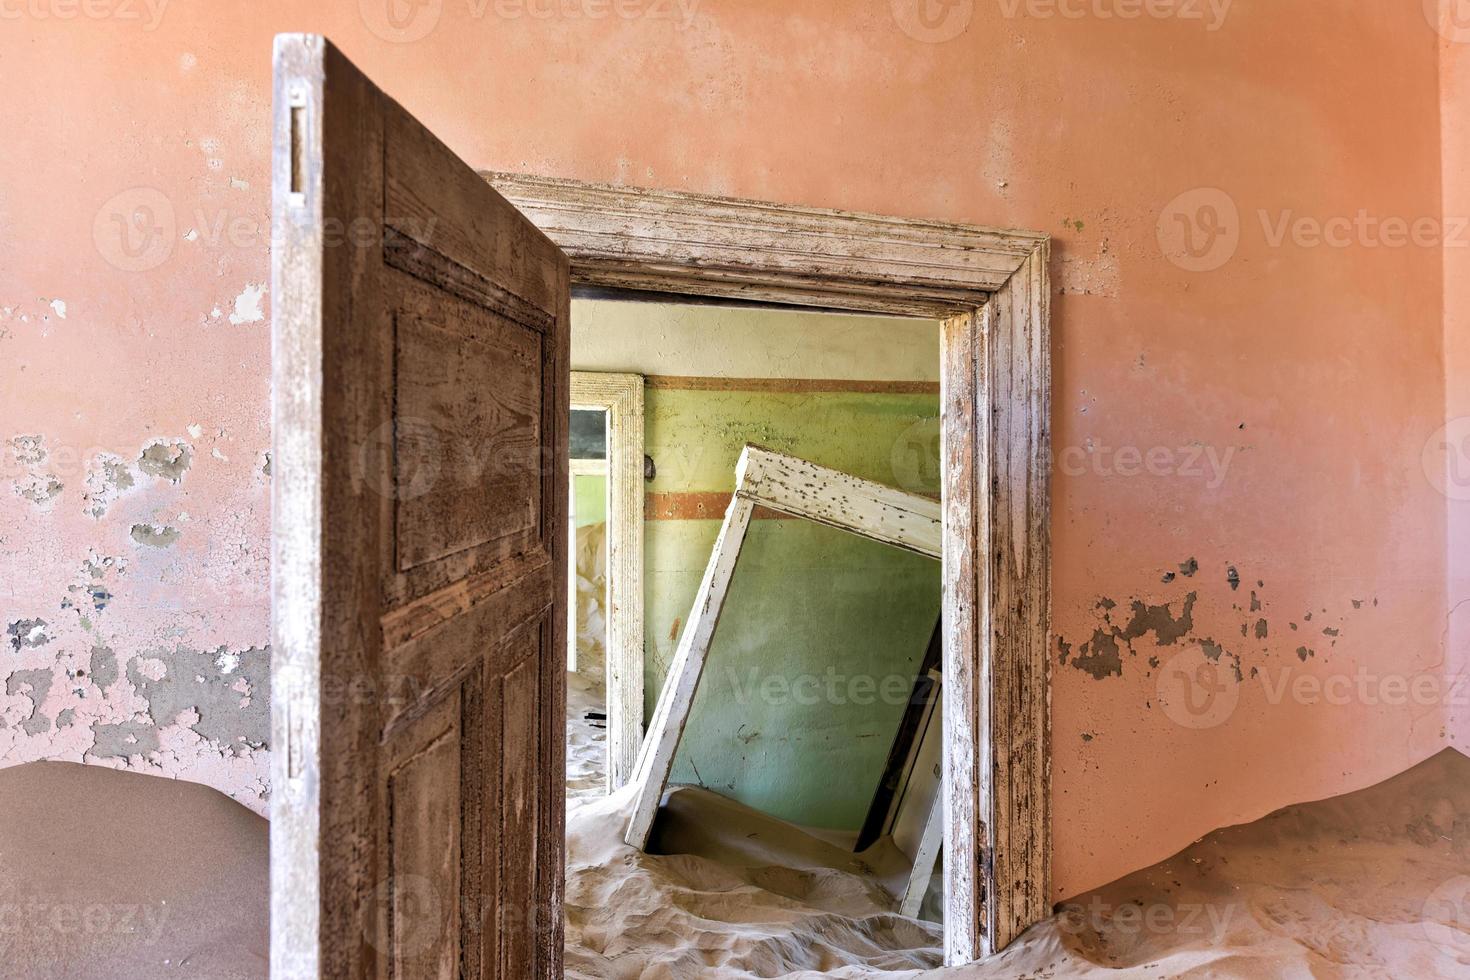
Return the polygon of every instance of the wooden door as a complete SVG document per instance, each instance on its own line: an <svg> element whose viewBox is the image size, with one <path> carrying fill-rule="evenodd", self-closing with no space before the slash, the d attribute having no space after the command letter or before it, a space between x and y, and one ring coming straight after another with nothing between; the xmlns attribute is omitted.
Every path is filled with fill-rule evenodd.
<svg viewBox="0 0 1470 980"><path fill-rule="evenodd" d="M473 171L319 36L288 35L275 44L273 287L273 531L272 976L276 978L560 978L562 935L569 270L566 257Z"/></svg>

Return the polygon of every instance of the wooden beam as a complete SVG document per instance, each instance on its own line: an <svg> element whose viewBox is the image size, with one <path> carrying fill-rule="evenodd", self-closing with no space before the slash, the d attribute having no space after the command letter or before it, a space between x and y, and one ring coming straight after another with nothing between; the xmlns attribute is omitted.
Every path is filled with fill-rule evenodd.
<svg viewBox="0 0 1470 980"><path fill-rule="evenodd" d="M487 173L484 177L570 255L574 280L585 285L937 318L980 306L990 292L1003 286L1044 238L1036 234L926 220L884 216L505 173Z"/></svg>
<svg viewBox="0 0 1470 980"><path fill-rule="evenodd" d="M646 847L674 759L705 664L716 627L722 612L754 505L749 499L737 495L731 500L688 621L673 660L645 740L634 779L638 786L634 805L625 834L625 842L643 851Z"/></svg>
<svg viewBox="0 0 1470 980"><path fill-rule="evenodd" d="M853 476L831 468L748 444L737 466L737 494L775 511L838 528L935 559L941 558L942 543L941 505L933 499Z"/></svg>
<svg viewBox="0 0 1470 980"><path fill-rule="evenodd" d="M931 809L905 890L900 901L900 914L912 918L917 918L934 875L934 870L941 853L944 837L944 809L942 794L935 801Z"/></svg>
<svg viewBox="0 0 1470 980"><path fill-rule="evenodd" d="M736 488L651 722L634 781L639 785L624 841L641 850L646 848L708 655L752 514L757 505L840 529L935 558L940 558L940 505L933 500L752 445L746 445L736 466Z"/></svg>

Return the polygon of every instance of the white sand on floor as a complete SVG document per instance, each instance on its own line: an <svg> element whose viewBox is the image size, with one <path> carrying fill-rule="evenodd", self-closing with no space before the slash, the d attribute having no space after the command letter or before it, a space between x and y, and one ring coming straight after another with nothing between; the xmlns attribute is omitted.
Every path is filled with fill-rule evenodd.
<svg viewBox="0 0 1470 980"><path fill-rule="evenodd" d="M574 805L568 818L567 976L602 980L680 980L704 977L917 977L959 980L1203 977L1272 978L1339 977L1458 978L1470 977L1470 758L1450 750L1397 777L1358 793L1285 809L1248 825L1215 832L1175 857L1065 904L1060 912L985 964L950 970L926 969L937 961L939 936L934 927L894 915L875 882L885 872L797 830L701 791L674 792L658 839L666 850L688 849L699 854L645 855L621 844L628 794Z"/></svg>

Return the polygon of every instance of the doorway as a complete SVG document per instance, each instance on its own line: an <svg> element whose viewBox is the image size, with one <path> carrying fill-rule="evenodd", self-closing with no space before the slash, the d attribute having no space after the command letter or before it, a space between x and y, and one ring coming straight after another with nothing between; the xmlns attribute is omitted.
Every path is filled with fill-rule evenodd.
<svg viewBox="0 0 1470 980"><path fill-rule="evenodd" d="M961 964L999 949L1050 909L1048 654L1049 305L1046 237L1030 233L473 171L320 36L286 34L276 40L273 193L273 431L272 967L282 975L358 975L384 959L405 977L458 968L472 976L554 977L560 974L566 677L568 320L572 287L941 319L945 961ZM454 914L426 918L413 881Z"/></svg>

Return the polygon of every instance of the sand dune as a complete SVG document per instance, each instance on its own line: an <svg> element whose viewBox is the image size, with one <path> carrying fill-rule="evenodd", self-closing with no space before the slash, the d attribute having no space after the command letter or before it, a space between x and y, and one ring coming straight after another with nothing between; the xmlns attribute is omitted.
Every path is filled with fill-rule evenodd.
<svg viewBox="0 0 1470 980"><path fill-rule="evenodd" d="M266 821L214 789L185 781L64 762L38 762L0 770L0 975L45 980L149 980L171 976L233 980L266 977L268 969L268 826Z"/></svg>
<svg viewBox="0 0 1470 980"><path fill-rule="evenodd" d="M702 790L675 790L654 842L669 854L640 854L619 839L629 794L573 802L569 819L567 976L595 980L681 980L708 977L1067 978L1448 978L1470 976L1470 760L1448 751L1381 785L1335 799L1292 807L1245 826L1218 831L1174 857L1075 900L986 965L939 971L938 928L894 914L881 882L894 873L895 855L881 849L858 855ZM266 822L206 786L104 768L45 762L0 770L0 974L44 978L265 977L268 892Z"/></svg>
<svg viewBox="0 0 1470 980"><path fill-rule="evenodd" d="M569 815L568 976L666 980L702 977L913 977L978 980L1007 978L1314 977L1465 978L1470 966L1470 759L1450 750L1397 777L1359 793L1288 808L1248 825L1215 832L1173 858L1067 903L1054 918L1033 928L1006 952L985 964L952 970L936 970L939 934L933 927L896 916L875 884L884 870L848 855L835 856L809 835L698 792L675 791L661 833L661 842L704 854L642 855L618 842L624 796L580 806Z"/></svg>

